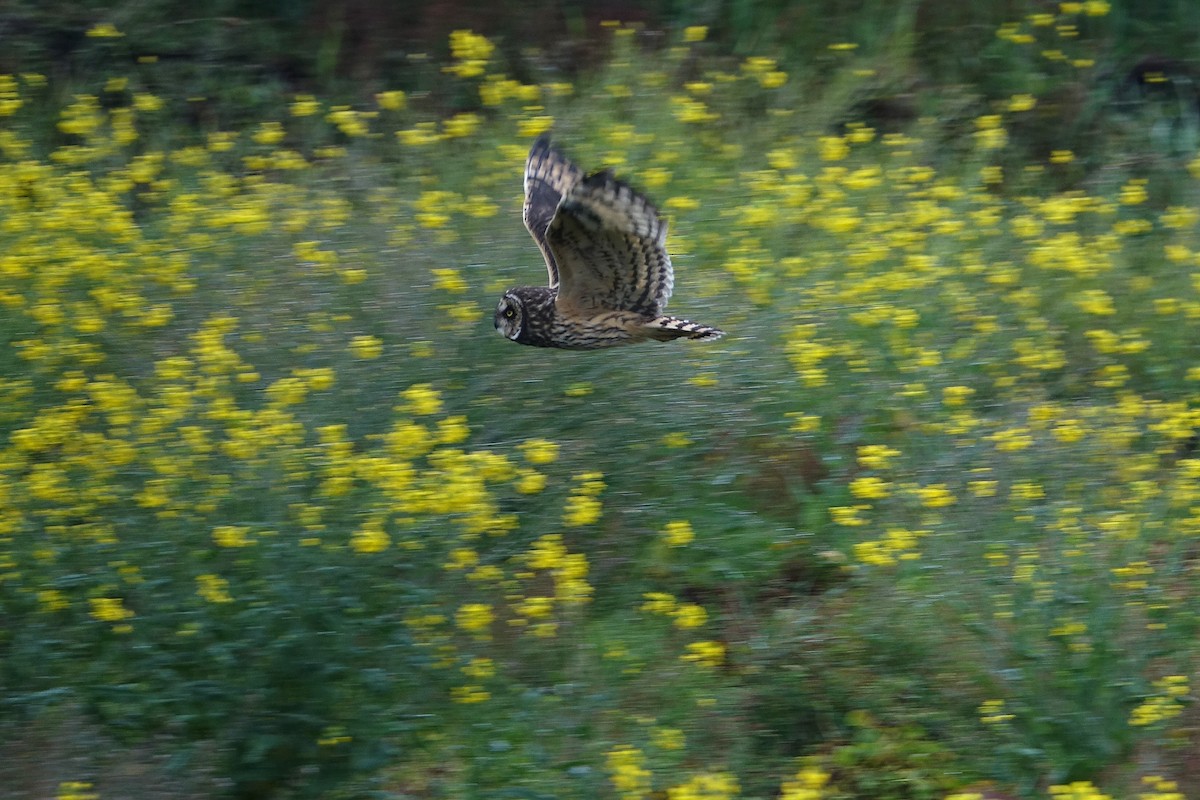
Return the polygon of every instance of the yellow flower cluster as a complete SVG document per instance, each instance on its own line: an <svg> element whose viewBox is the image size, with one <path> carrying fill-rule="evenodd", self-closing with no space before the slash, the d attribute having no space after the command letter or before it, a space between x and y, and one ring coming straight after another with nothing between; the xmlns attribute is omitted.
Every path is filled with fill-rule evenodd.
<svg viewBox="0 0 1200 800"><path fill-rule="evenodd" d="M1142 777L1142 783L1150 790L1138 794L1138 800L1186 800L1185 795L1180 791L1177 783L1154 775L1150 775Z"/></svg>
<svg viewBox="0 0 1200 800"><path fill-rule="evenodd" d="M876 540L867 540L855 543L853 547L854 556L860 562L874 566L893 566L902 561L909 561L918 559L922 556L916 548L920 538L928 533L927 531L911 531L905 528L889 527L884 536Z"/></svg>
<svg viewBox="0 0 1200 800"><path fill-rule="evenodd" d="M645 760L643 753L638 749L629 745L618 745L608 751L606 758L611 783L622 800L642 800L650 795L652 787L651 781L652 775L644 766Z"/></svg>
<svg viewBox="0 0 1200 800"><path fill-rule="evenodd" d="M443 69L461 78L470 78L484 75L495 47L487 38L464 29L450 32L450 46L452 55L456 63Z"/></svg>
<svg viewBox="0 0 1200 800"><path fill-rule="evenodd" d="M525 562L529 569L547 571L552 578L555 590L554 600L558 603L568 606L588 603L594 590L587 581L588 565L586 557L580 553L571 553L566 549L561 534L548 534L536 540L526 553Z"/></svg>
<svg viewBox="0 0 1200 800"><path fill-rule="evenodd" d="M1077 781L1069 784L1055 785L1049 787L1050 796L1055 800L1113 800L1110 796L1103 793L1089 781Z"/></svg>
<svg viewBox="0 0 1200 800"><path fill-rule="evenodd" d="M112 628L115 633L128 633L132 631L132 626L125 622L135 616L134 612L123 605L123 600L118 597L94 597L89 600L91 608L89 613L91 617L99 621L109 623L115 623Z"/></svg>
<svg viewBox="0 0 1200 800"><path fill-rule="evenodd" d="M94 785L88 782L72 781L68 781L59 784L57 792L55 796L57 800L99 800L101 796L97 793L92 791Z"/></svg>
<svg viewBox="0 0 1200 800"><path fill-rule="evenodd" d="M259 563L348 564L369 582L398 569L440 586L400 616L461 707L486 703L521 680L503 669L520 647L565 648L567 628L600 632L592 538L557 532L605 522L604 538L623 536L628 483L609 493L598 470L564 483L555 465L587 454L589 442L472 446L473 433L512 435L485 415L499 405L487 378L445 365L483 314L463 248L511 204L530 137L571 122L570 83L529 84L490 72L496 49L484 36L455 30L445 77L486 108L429 119L425 93L379 92L370 111L296 94L279 120L252 120L242 132L212 131L173 151L154 148L170 100L147 93L135 74L97 82L104 89L68 97L51 121L61 145L49 150L24 137L45 104L36 76L0 76L0 300L12 369L0 381L0 585L56 624L78 618L94 633L140 636L151 616L235 614L263 591ZM1104 637L1130 642L1129 652L1161 652L1162 636L1179 636L1187 544L1200 535L1200 460L1192 456L1200 368L1187 359L1200 311L1200 251L1187 187L1163 210L1157 180L1119 167L1103 182L1076 180L1088 161L1064 143L1024 170L1013 162L1020 129L1049 105L1036 94L1012 93L967 123L968 167L949 175L931 166L930 143L857 124L808 136L770 121L790 118L794 83L772 58L751 57L730 71L673 71L705 48L678 46L643 71L622 26L595 101L622 115L578 143L612 165L633 164L651 150L662 159L638 175L691 237L676 237L696 301L731 297L750 364L772 352L787 373L767 401L787 407L779 439L732 494L767 474L811 491L813 536L832 538L830 562L857 561L851 594L918 590L924 578L904 562L955 558L991 637L1018 636L1066 658L1097 654ZM731 651L758 669L723 617L648 584L635 586L630 628L594 649L645 686L679 672L705 689L721 680ZM675 800L736 796L738 779L718 765L689 776L679 764L705 758L705 739L676 719L649 735L650 750L618 745L605 755L616 794L649 798L662 762L661 792ZM999 46L1021 46L1056 74L1088 66L1073 48L1109 4L1096 0L1049 7L1001 29ZM682 415L630 449L709 464L728 457L701 425ZM1145 740L1181 715L1191 697L1187 676L1161 678L1127 722ZM647 551L669 563L697 537L686 508L665 506ZM574 414L607 397L602 373L572 366L549 391ZM411 266L411 312L437 318L403 341L391 315L390 262ZM728 354L710 350L688 362L680 380L699 390L740 386ZM378 164L381 151L404 179L367 186L353 203L328 176L347 164ZM808 766L782 783L783 800L810 800L839 793L827 772ZM1016 736L1013 711L1031 707L1030 698L975 699L988 732ZM753 136L731 140L746 94L767 107ZM642 659L641 633L683 640L656 666ZM1055 798L1104 798L1090 783L1052 787ZM325 749L351 744L347 729L331 723L316 741ZM1175 785L1155 778L1143 800L1179 800ZM825 58L857 60L854 43L834 43ZM1116 624L1073 601L1112 603ZM146 530L171 546L171 559L144 543ZM84 557L96 566L77 580L61 580ZM684 45L704 42L706 27L680 31ZM733 186L738 202L720 208L710 200ZM121 32L100 22L87 35L117 39ZM658 97L653 131L637 115ZM206 629L190 622L178 631L198 642ZM653 563L648 580L686 565ZM1177 178L1200 177L1200 158Z"/></svg>
<svg viewBox="0 0 1200 800"><path fill-rule="evenodd" d="M721 642L709 640L703 640L687 644L681 660L709 669L716 669L725 663L726 648Z"/></svg>
<svg viewBox="0 0 1200 800"><path fill-rule="evenodd" d="M987 724L995 724L1009 721L1015 718L1015 715L1005 712L1005 701L998 699L986 700L980 707L979 712L981 721Z"/></svg>
<svg viewBox="0 0 1200 800"><path fill-rule="evenodd" d="M763 88L774 89L784 85L787 81L787 73L779 69L774 59L758 56L752 56L742 63L742 69L744 73L754 78Z"/></svg>
<svg viewBox="0 0 1200 800"><path fill-rule="evenodd" d="M201 598L210 603L219 604L233 602L233 598L228 593L228 581L218 575L207 573L196 576L197 593Z"/></svg>
<svg viewBox="0 0 1200 800"><path fill-rule="evenodd" d="M688 521L672 521L667 523L662 532L663 540L671 547L682 547L691 543L695 537L695 533L691 525Z"/></svg>
<svg viewBox="0 0 1200 800"><path fill-rule="evenodd" d="M1154 685L1159 693L1148 698L1142 703L1135 707L1130 716L1130 725L1137 727L1150 726L1174 718L1182 712L1184 702L1190 693L1188 677L1181 675L1169 675L1155 681Z"/></svg>
<svg viewBox="0 0 1200 800"><path fill-rule="evenodd" d="M487 638L494 619L493 611L491 605L480 603L468 603L460 607L455 618L456 625L463 630L483 638Z"/></svg>
<svg viewBox="0 0 1200 800"><path fill-rule="evenodd" d="M824 790L830 779L830 775L819 767L813 766L807 766L802 768L791 778L783 782L780 792L780 800L820 800L824 797L828 796Z"/></svg>
<svg viewBox="0 0 1200 800"><path fill-rule="evenodd" d="M576 483L567 499L562 522L568 527L581 527L596 523L601 518L602 506L599 496L606 488L600 472L590 472L574 476Z"/></svg>
<svg viewBox="0 0 1200 800"><path fill-rule="evenodd" d="M661 592L648 592L643 595L644 601L640 609L648 613L671 617L676 627L683 629L689 629L703 626L707 620L707 613L703 607L693 603L680 603L672 594Z"/></svg>
<svg viewBox="0 0 1200 800"><path fill-rule="evenodd" d="M667 789L667 800L730 800L738 796L740 789L738 782L734 776L727 772L702 772L692 776L685 782Z"/></svg>

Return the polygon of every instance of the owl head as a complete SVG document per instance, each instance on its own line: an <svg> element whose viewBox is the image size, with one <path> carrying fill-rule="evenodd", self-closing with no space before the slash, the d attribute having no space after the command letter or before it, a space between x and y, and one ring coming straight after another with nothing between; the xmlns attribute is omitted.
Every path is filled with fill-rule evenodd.
<svg viewBox="0 0 1200 800"><path fill-rule="evenodd" d="M519 341L525 324L526 312L522 300L515 291L510 290L504 294L497 305L494 317L495 329L511 340Z"/></svg>

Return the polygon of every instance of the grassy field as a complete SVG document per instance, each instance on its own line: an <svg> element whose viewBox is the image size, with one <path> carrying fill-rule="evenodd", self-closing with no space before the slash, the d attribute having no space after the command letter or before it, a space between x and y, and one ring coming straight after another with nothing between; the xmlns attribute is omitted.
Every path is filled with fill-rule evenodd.
<svg viewBox="0 0 1200 800"><path fill-rule="evenodd" d="M890 130L843 116L885 65L835 44L821 95L769 57L722 58L695 26L645 48L635 27L611 25L611 54L596 73L570 83L550 70L518 80L503 74L492 42L464 30L451 38L451 59L414 64L415 88L380 91L370 105L343 106L298 94L261 119L214 122L155 78L155 61L121 62L67 93L35 73L0 77L0 695L9 784L31 797L298 797L727 798L954 800L1014 797L1165 800L1200 796L1200 717L1193 702L1200 651L1200 221L1196 121L1167 102L1069 104L1060 89L1088 82L1098 54L1085 33L1108 7L1091 1L1001 27L995 46L1039 80L1000 101L930 92L911 121ZM521 171L532 138L547 128L582 166L609 166L646 191L669 217L677 283L671 311L730 331L724 340L575 353L516 347L492 331L491 309L505 287L544 280L542 260L520 221ZM88 36L119 41L121 31L98 25Z"/></svg>

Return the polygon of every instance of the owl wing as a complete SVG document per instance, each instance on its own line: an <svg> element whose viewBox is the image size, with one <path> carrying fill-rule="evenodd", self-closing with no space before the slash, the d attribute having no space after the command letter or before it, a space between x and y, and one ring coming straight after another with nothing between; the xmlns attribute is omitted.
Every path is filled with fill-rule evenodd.
<svg viewBox="0 0 1200 800"><path fill-rule="evenodd" d="M673 290L673 268L665 246L667 225L647 199L606 171L589 176L574 184L564 196L546 233L546 242L559 271L559 287L556 303L560 311L567 313L604 309L630 311L657 317L666 306Z"/></svg>
<svg viewBox="0 0 1200 800"><path fill-rule="evenodd" d="M543 134L534 143L528 156L524 176L524 192L523 221L542 253L547 267L550 288L557 288L560 280L558 267L553 253L547 242L547 230L564 195L583 178L583 172L559 151L551 146L550 134Z"/></svg>

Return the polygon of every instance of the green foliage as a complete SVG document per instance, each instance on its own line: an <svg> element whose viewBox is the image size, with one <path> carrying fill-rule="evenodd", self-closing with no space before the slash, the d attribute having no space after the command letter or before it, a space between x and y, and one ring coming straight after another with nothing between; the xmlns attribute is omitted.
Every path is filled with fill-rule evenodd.
<svg viewBox="0 0 1200 800"><path fill-rule="evenodd" d="M809 759L810 766L830 774L830 784L824 796L831 798L876 798L891 800L931 800L944 797L961 787L961 778L952 753L928 738L920 730L909 727L892 728L880 725L864 713L855 713L850 720L854 732L852 741L835 747L827 754Z"/></svg>
<svg viewBox="0 0 1200 800"><path fill-rule="evenodd" d="M883 54L823 49L827 80L757 52L731 61L695 26L648 51L633 27L612 26L598 68L571 82L543 54L525 53L517 81L493 41L464 30L401 79L349 104L241 76L215 88L203 74L175 84L179 64L134 61L139 33L96 21L85 27L87 71L46 78L24 67L0 82L0 477L0 707L10 724L80 709L123 747L152 747L217 772L229 796L595 796L936 798L987 779L1030 795L1061 781L1134 780L1137 763L1183 770L1174 745L1195 741L1183 719L1196 657L1197 348L1200 167L1181 112L1166 138L1159 123L1187 92L1102 103L1093 74L1118 15L1094 5L990 24L982 58L1007 62L993 86L917 100L946 113L878 121L859 104L879 63L910 59L929 29L921 7L865 7ZM530 139L549 126L583 166L611 166L652 195L671 220L677 309L731 330L715 347L640 347L588 355L517 348L491 332L490 309L504 287L542 279L538 254L519 223L521 166ZM1076 127L1060 126L1073 85L1094 105ZM1041 35L1071 39L1069 63L1033 50ZM313 58L330 72L344 48L332 38ZM721 9L751 29L755 6ZM198 109L192 91L228 93Z"/></svg>

